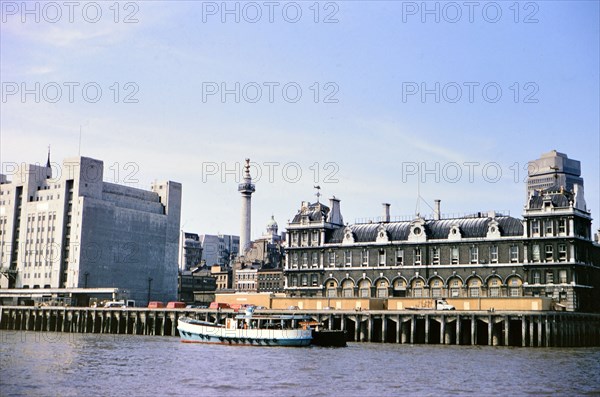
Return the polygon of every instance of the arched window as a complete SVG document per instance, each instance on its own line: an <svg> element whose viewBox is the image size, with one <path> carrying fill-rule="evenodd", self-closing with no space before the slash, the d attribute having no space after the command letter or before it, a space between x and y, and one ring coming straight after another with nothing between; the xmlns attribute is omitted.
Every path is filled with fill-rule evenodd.
<svg viewBox="0 0 600 397"><path fill-rule="evenodd" d="M413 297L417 297L419 298L424 296L423 291L423 287L424 285L422 280L418 279L412 282L412 293Z"/></svg>
<svg viewBox="0 0 600 397"><path fill-rule="evenodd" d="M328 280L326 286L326 296L330 298L338 297L337 296L337 282L334 280Z"/></svg>
<svg viewBox="0 0 600 397"><path fill-rule="evenodd" d="M450 280L448 284L450 288L450 296L453 297L460 297L461 295L462 281L458 278L454 278Z"/></svg>
<svg viewBox="0 0 600 397"><path fill-rule="evenodd" d="M488 290L488 296L491 297L500 297L501 295L501 283L502 285L500 278L496 277L492 277L488 280L487 284Z"/></svg>
<svg viewBox="0 0 600 397"><path fill-rule="evenodd" d="M354 297L354 282L351 280L346 279L342 283L342 296L346 298L349 298Z"/></svg>
<svg viewBox="0 0 600 397"><path fill-rule="evenodd" d="M430 285L431 296L437 298L442 297L442 293L443 281L438 278L433 278L435 279L431 280Z"/></svg>
<svg viewBox="0 0 600 397"><path fill-rule="evenodd" d="M379 280L377 283L377 297L380 298L386 298L388 297L389 287L389 283L385 280Z"/></svg>
<svg viewBox="0 0 600 397"><path fill-rule="evenodd" d="M364 279L359 282L359 297L364 298L369 298L371 295L371 284L369 280Z"/></svg>
<svg viewBox="0 0 600 397"><path fill-rule="evenodd" d="M507 282L509 292L509 296L513 297L517 297L522 296L521 285L522 287L522 282L520 278L516 276L513 276L509 278L508 277Z"/></svg>
<svg viewBox="0 0 600 397"><path fill-rule="evenodd" d="M479 279L474 277L468 281L468 288L469 296L472 297L480 297L481 295L481 283Z"/></svg>

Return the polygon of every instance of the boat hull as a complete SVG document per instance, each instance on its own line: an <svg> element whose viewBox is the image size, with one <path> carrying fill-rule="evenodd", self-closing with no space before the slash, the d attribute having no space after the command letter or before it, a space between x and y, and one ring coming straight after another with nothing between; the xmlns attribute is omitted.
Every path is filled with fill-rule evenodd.
<svg viewBox="0 0 600 397"><path fill-rule="evenodd" d="M187 322L180 319L178 323L178 329L182 342L195 343L204 343L238 345L273 346L306 346L310 345L312 337L311 330L293 329L227 329L224 327Z"/></svg>
<svg viewBox="0 0 600 397"><path fill-rule="evenodd" d="M346 336L346 331L342 330L318 330L320 331L313 330L312 335L313 333L312 345L326 347L347 347Z"/></svg>

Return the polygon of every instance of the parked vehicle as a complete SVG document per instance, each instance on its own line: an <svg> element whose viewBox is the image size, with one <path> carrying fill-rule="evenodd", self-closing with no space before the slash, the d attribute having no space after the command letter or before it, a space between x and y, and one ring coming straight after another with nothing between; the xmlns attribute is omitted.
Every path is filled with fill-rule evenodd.
<svg viewBox="0 0 600 397"><path fill-rule="evenodd" d="M186 306L187 305L183 302L171 301L172 302L168 302L166 308L172 309L175 308L185 308Z"/></svg>
<svg viewBox="0 0 600 397"><path fill-rule="evenodd" d="M452 305L448 304L446 300L444 299L436 299L436 310L455 310L455 307Z"/></svg>
<svg viewBox="0 0 600 397"><path fill-rule="evenodd" d="M159 301L152 301L148 303L148 308L164 308L164 303Z"/></svg>
<svg viewBox="0 0 600 397"><path fill-rule="evenodd" d="M120 308L131 307L135 307L135 301L133 300L121 300L117 301L110 301L105 303L103 307L106 308Z"/></svg>
<svg viewBox="0 0 600 397"><path fill-rule="evenodd" d="M209 307L211 309L229 309L231 308L229 304L220 302L212 302Z"/></svg>

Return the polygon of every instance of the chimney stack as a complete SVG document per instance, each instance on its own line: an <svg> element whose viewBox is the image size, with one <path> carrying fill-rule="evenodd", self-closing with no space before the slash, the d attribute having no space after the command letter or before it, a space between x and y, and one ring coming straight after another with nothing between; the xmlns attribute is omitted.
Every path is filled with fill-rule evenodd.
<svg viewBox="0 0 600 397"><path fill-rule="evenodd" d="M327 221L330 223L339 225L343 225L343 218L341 214L340 205L340 200L338 199L334 196L334 197L330 198L330 210L329 215Z"/></svg>
<svg viewBox="0 0 600 397"><path fill-rule="evenodd" d="M441 200L436 198L435 203L434 216L434 220L440 220L441 218L441 208L440 203L441 205Z"/></svg>
<svg viewBox="0 0 600 397"><path fill-rule="evenodd" d="M383 209L383 222L390 222L390 204L388 203L382 203Z"/></svg>

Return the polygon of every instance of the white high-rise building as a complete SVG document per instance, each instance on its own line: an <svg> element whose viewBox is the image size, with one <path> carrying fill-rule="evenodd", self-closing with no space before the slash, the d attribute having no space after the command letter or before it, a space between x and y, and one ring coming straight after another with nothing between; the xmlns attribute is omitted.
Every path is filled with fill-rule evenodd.
<svg viewBox="0 0 600 397"><path fill-rule="evenodd" d="M55 292L63 289L73 297L78 294L93 296L92 289L117 288L127 291L128 297L142 303L148 300L175 300L177 294L178 255L181 201L181 183L167 181L153 183L150 191L104 182L102 161L84 157L65 159L62 164L53 168L58 171L55 176L49 162L44 166L22 164L11 176L11 180L5 175L0 175L0 300L22 292L24 296L35 296L35 290Z"/></svg>

